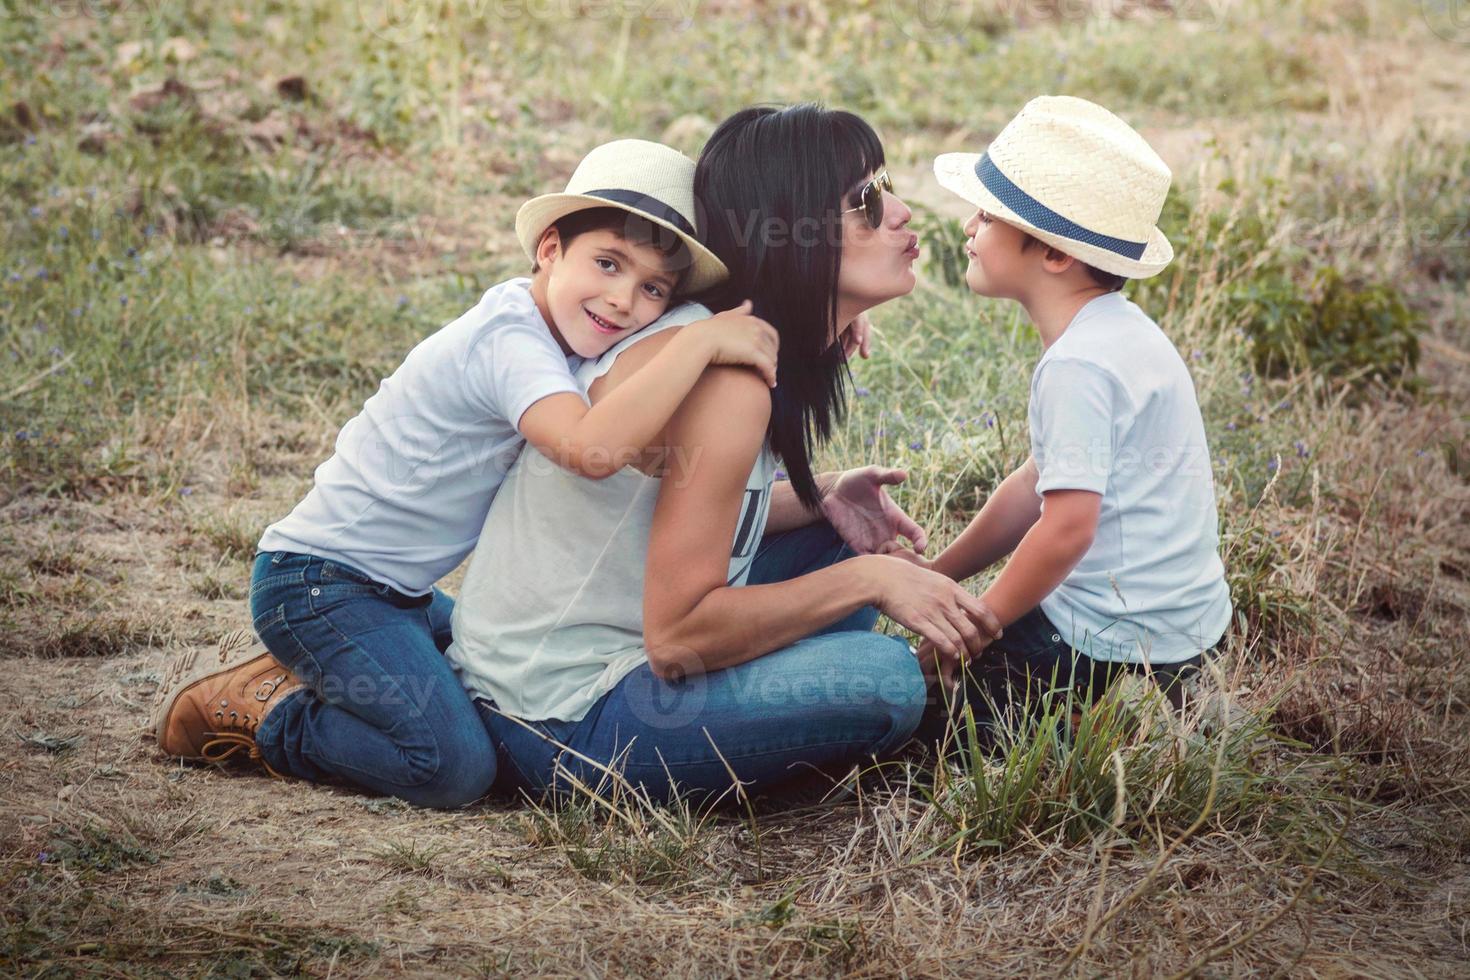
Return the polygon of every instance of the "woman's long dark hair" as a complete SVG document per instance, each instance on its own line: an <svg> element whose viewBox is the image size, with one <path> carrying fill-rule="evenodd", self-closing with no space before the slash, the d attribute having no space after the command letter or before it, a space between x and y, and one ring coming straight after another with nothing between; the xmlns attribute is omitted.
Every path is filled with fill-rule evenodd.
<svg viewBox="0 0 1470 980"><path fill-rule="evenodd" d="M808 103L785 107L750 107L731 115L715 131L700 154L695 177L695 197L702 211L704 243L728 266L730 278L701 297L712 310L727 309L748 298L754 301L754 313L770 322L779 332L778 378L767 435L772 450L779 456L798 498L814 510L821 501L811 468L811 456L845 414L848 373L841 345L828 342L837 311L837 287L842 254L842 215L845 194L884 164L883 148L874 130L857 115Z"/></svg>

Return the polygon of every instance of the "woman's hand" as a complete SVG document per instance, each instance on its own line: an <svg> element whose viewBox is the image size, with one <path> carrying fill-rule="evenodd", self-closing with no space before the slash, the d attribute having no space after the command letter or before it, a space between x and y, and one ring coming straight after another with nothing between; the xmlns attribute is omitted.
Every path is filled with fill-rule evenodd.
<svg viewBox="0 0 1470 980"><path fill-rule="evenodd" d="M935 570L935 562L912 549L904 546L896 540L883 544L875 553L901 559L924 569Z"/></svg>
<svg viewBox="0 0 1470 980"><path fill-rule="evenodd" d="M873 555L851 560L864 563L863 570L876 598L876 606L892 619L922 637L944 656L961 663L982 652L994 640L1002 635L1001 624L989 607L947 577L896 557Z"/></svg>
<svg viewBox="0 0 1470 980"><path fill-rule="evenodd" d="M912 542L915 552L922 552L927 545L927 533L889 498L885 486L901 484L907 477L905 470L868 466L841 472L823 494L822 509L823 515L848 545L859 555L878 553L902 537Z"/></svg>

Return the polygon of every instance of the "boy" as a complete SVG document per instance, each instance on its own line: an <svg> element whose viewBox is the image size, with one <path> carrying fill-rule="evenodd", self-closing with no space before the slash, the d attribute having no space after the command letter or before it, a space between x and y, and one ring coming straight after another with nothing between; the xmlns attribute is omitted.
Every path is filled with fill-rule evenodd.
<svg viewBox="0 0 1470 980"><path fill-rule="evenodd" d="M1033 374L1028 411L1032 456L1004 480L966 529L930 566L961 581L1010 554L1010 562L982 596L1005 630L977 660L965 695L988 697L999 708L1036 700L1048 690L1071 687L1082 700L1099 693L1120 671L1149 672L1178 706L1181 680L1197 671L1203 653L1219 641L1230 619L1230 599L1218 550L1216 506L1202 419L1186 364L1156 324L1120 292L1128 279L1154 276L1173 258L1172 247L1156 226L1171 180L1170 170L1141 137L1117 116L1083 99L1047 96L1031 101L982 154L944 154L933 166L940 183L980 209L967 223L968 286L979 295L1019 302L1046 348ZM939 665L948 682L958 664Z"/></svg>
<svg viewBox="0 0 1470 980"><path fill-rule="evenodd" d="M699 292L725 279L727 269L695 236L692 161L670 148L636 139L596 147L580 164L563 192L526 202L516 217L516 234L532 261L532 276L492 286L475 307L418 345L338 435L335 454L318 469L311 493L284 519L267 528L259 544L250 591L254 628L269 652L174 683L155 718L158 745L171 756L219 760L244 749L271 771L316 780L337 777L423 805L451 807L482 796L493 777L495 750L442 652L448 645L452 601L433 586L474 548L496 489L526 441L558 465L596 480L613 475L665 425L708 364L750 364L774 387L777 341L775 329L748 314L749 305L689 325L616 395L590 409L572 371L665 314L675 294ZM193 666L186 655L175 673Z"/></svg>

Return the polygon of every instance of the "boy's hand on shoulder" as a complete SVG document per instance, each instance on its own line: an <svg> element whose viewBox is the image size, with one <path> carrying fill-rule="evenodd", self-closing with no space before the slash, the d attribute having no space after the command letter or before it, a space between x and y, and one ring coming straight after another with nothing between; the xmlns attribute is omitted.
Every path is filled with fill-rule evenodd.
<svg viewBox="0 0 1470 980"><path fill-rule="evenodd" d="M850 361L855 353L867 360L871 355L871 346L872 326L868 314L865 312L858 315L842 332L839 337L846 358Z"/></svg>
<svg viewBox="0 0 1470 980"><path fill-rule="evenodd" d="M778 333L768 322L751 314L753 303L746 299L738 306L691 325L688 329L696 330L711 344L708 364L750 367L759 373L769 387L774 388L777 382L777 356L780 342Z"/></svg>

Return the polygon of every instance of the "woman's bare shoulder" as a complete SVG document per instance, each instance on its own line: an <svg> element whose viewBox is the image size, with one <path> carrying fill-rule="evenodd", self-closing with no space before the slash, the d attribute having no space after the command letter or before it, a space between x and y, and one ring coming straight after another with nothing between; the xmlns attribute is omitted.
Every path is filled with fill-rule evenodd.
<svg viewBox="0 0 1470 980"><path fill-rule="evenodd" d="M755 371L744 367L718 366L707 368L671 421L668 431L669 443L704 443L714 439L740 444L762 442L772 409L771 390Z"/></svg>

